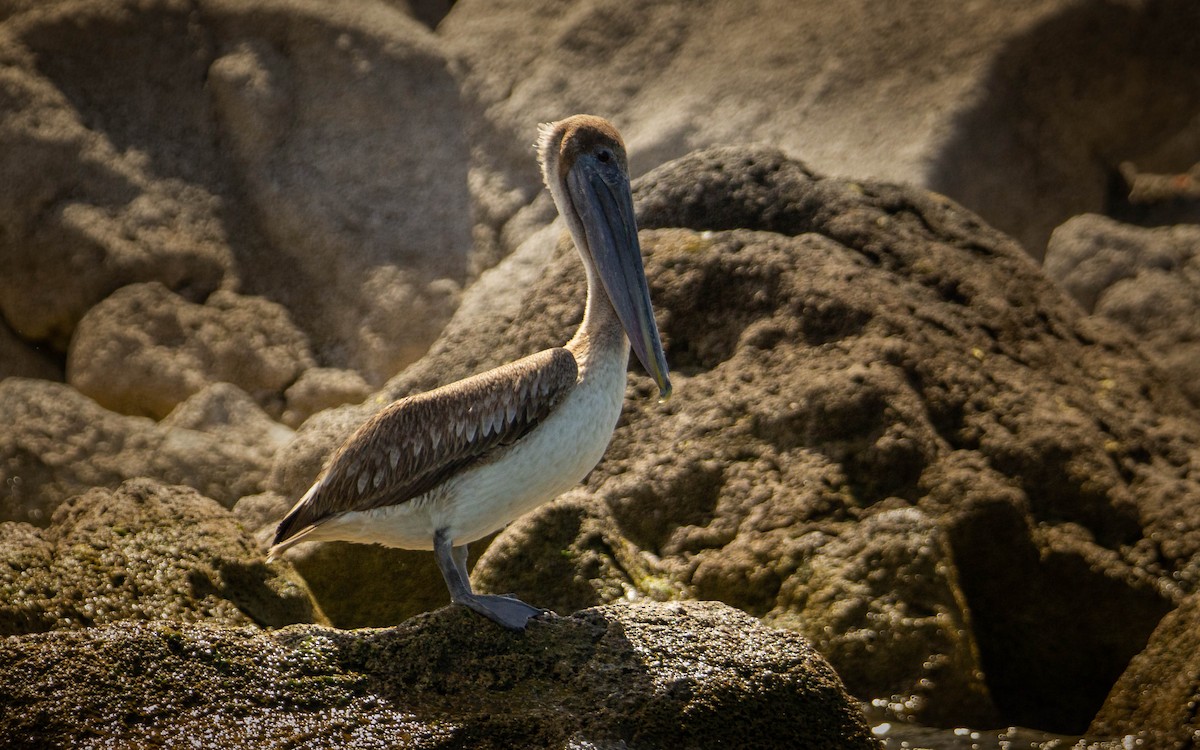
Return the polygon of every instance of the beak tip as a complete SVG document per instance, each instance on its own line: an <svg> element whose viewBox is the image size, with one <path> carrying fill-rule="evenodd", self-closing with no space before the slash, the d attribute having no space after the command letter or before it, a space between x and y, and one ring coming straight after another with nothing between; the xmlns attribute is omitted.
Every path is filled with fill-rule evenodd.
<svg viewBox="0 0 1200 750"><path fill-rule="evenodd" d="M659 398L658 400L661 404L667 401L671 398L673 391L673 386L668 377L664 375L662 379L659 383Z"/></svg>

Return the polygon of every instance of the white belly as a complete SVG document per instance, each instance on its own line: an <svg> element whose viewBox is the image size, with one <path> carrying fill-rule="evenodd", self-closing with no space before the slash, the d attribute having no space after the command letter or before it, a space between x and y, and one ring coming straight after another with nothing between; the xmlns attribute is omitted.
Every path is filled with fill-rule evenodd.
<svg viewBox="0 0 1200 750"><path fill-rule="evenodd" d="M628 349L624 356L593 364L560 406L544 421L496 460L462 472L426 495L398 505L361 512L349 512L321 524L308 539L355 541L409 549L432 549L434 532L444 528L455 545L467 544L492 533L579 483L603 456L620 414L625 390Z"/></svg>

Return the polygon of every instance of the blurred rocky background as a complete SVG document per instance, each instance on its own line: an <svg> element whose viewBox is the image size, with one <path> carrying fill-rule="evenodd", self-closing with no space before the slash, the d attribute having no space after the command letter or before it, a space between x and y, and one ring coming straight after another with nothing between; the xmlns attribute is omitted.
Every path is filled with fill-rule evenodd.
<svg viewBox="0 0 1200 750"><path fill-rule="evenodd" d="M402 735L414 747L514 747L595 742L703 747L752 739L766 747L967 747L949 727L1032 729L985 732L975 747L1047 747L1084 734L1080 748L1200 745L1200 605L1200 6L1191 0L871 3L546 0L0 0L0 635L0 746L72 746L82 737L172 745L211 730L211 744L389 742ZM648 275L677 389L664 405L635 364L624 414L607 456L583 485L472 550L477 587L520 594L565 616L523 642L443 606L448 598L429 554L343 544L301 545L276 565L262 561L272 526L318 474L331 448L386 402L566 340L582 315L582 278L533 160L537 124L581 111L612 118L628 142ZM616 673L634 675L627 701L609 697ZM593 707L591 718L567 718L562 707Z"/></svg>

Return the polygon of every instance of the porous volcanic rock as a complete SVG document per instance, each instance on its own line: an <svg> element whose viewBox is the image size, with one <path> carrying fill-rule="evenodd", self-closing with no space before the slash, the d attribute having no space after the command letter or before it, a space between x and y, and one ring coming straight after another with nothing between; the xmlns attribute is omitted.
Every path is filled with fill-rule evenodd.
<svg viewBox="0 0 1200 750"><path fill-rule="evenodd" d="M228 237L214 217L221 207L213 194L195 183L160 178L158 167L188 169L187 147L211 136L211 119L196 110L200 97L184 100L165 92L178 90L178 81L201 82L204 68L186 51L194 44L173 48L165 39L186 37L186 14L137 16L107 4L61 4L32 8L6 20L0 38L5 63L0 70L0 171L6 185L0 206L0 313L23 340L45 342L64 352L75 325L90 307L124 284L155 280L194 301L236 281ZM155 43L150 28L164 32L162 43ZM105 115L123 115L134 121L121 123Z"/></svg>
<svg viewBox="0 0 1200 750"><path fill-rule="evenodd" d="M294 326L285 308L265 299L218 291L201 304L190 303L158 282L125 286L89 310L76 328L67 357L67 382L109 410L161 419L180 403L213 382L233 383L278 419L284 410L284 391L298 379L301 373L315 364L306 336Z"/></svg>
<svg viewBox="0 0 1200 750"><path fill-rule="evenodd" d="M540 185L526 148L535 124L580 111L608 115L626 135L635 174L696 149L734 143L769 143L827 173L920 184L951 196L1023 242L1039 258L1051 230L1075 213L1104 210L1119 162L1128 158L1164 171L1183 171L1196 160L1195 146L1182 139L1173 151L1159 147L1195 123L1200 101L1193 73L1200 64L1200 8L1190 0L1154 0L1142 3L1080 3L1057 0L963 6L950 0L893 3L852 9L811 0L766 0L753 7L721 3L524 0L459 0L437 30L464 64L464 92L474 111L472 141L478 143L475 184L488 195L480 224L500 227L524 201L508 199L508 189L532 199Z"/></svg>
<svg viewBox="0 0 1200 750"><path fill-rule="evenodd" d="M1200 596L1192 595L1180 607L1166 616L1152 635L1146 649L1134 658L1129 667L1117 682L1087 732L1096 736L1135 736L1144 746L1172 750L1182 750L1200 745L1200 719L1195 708L1200 704Z"/></svg>
<svg viewBox="0 0 1200 750"><path fill-rule="evenodd" d="M215 42L206 80L216 121L257 225L272 250L242 257L247 274L260 278L308 330L328 361L352 366L377 384L420 356L452 312L468 269L472 223L468 183L469 153L458 89L437 38L412 17L386 3L335 4L273 0L248 4L235 0L206 1L203 13ZM285 276L276 272L281 262L289 268Z"/></svg>
<svg viewBox="0 0 1200 750"><path fill-rule="evenodd" d="M171 430L190 430L208 434L218 438L227 446L236 445L264 464L270 463L276 452L294 437L294 431L269 417L246 392L228 382L217 382L198 392L176 407L159 423L159 427Z"/></svg>
<svg viewBox="0 0 1200 750"><path fill-rule="evenodd" d="M855 606L833 616L845 627L875 633L874 653L910 648L932 624L939 633L924 661L898 650L887 664L920 664L902 681L894 670L874 686L855 685L863 697L891 696L904 681L921 719L988 713L979 673L1001 720L1059 731L1082 732L1125 667L1181 593L1200 584L1200 512L1190 500L1200 491L1200 446L1195 409L1119 327L1085 315L1011 240L944 198L911 188L822 178L774 149L705 150L664 166L637 182L637 199L647 271L677 385L672 401L657 403L651 381L634 365L626 408L609 451L582 490L611 515L613 532L656 560L652 575L618 572L609 584L593 583L597 558L579 554L581 568L565 570L558 559L535 581L536 561L503 538L559 539L570 525L555 504L516 523L481 560L474 575L494 589L552 602L565 586L572 606L628 593L629 581L648 580L647 597L680 590L698 598L719 598L755 615L785 618L822 594L803 580L856 592ZM562 244L512 315L455 320L428 355L387 385L386 398L422 390L566 340L581 318L583 273L574 253ZM910 507L921 510L913 542L895 539L920 553L914 569L874 572L855 526ZM287 476L289 460L299 488L318 471L314 458L280 454L272 476ZM898 590L882 592L871 576L893 576ZM564 560L590 544L563 540ZM844 663L848 674L863 674L861 657ZM818 559L839 549L848 557L842 564ZM585 518L574 526L593 538L596 525ZM960 640L949 637L958 622L972 630ZM810 575L814 561L836 574Z"/></svg>
<svg viewBox="0 0 1200 750"><path fill-rule="evenodd" d="M0 648L0 733L41 746L58 746L89 736L124 745L200 743L234 749L282 743L307 748L338 746L438 748L560 748L569 746L827 748L864 749L880 747L831 668L800 635L763 627L743 613L716 603L609 606L534 624L523 634L510 634L462 608L446 608L389 630L348 632L301 625L276 632L169 623L129 623L85 630L5 639Z"/></svg>
<svg viewBox="0 0 1200 750"><path fill-rule="evenodd" d="M288 566L266 566L250 533L242 528L230 512L190 488L168 486L137 478L113 490L95 489L59 505L47 530L16 522L0 522L0 634L7 635L100 625L125 620L169 620L175 623L207 621L228 625L278 626L324 620L311 601L304 584Z"/></svg>
<svg viewBox="0 0 1200 750"><path fill-rule="evenodd" d="M155 281L197 305L219 289L266 297L287 307L323 361L356 370L378 383L424 352L452 311L468 269L472 238L468 151L458 91L437 37L396 3L329 4L307 0L110 2L106 0L70 0L56 3L6 4L0 39L0 174L6 187L0 207L0 313L19 338L65 351L76 324L90 308L124 285Z"/></svg>
<svg viewBox="0 0 1200 750"><path fill-rule="evenodd" d="M351 370L315 367L305 370L301 375L284 393L286 408L281 418L284 423L293 428L297 427L315 413L341 405L360 403L371 394L371 387L359 374Z"/></svg>
<svg viewBox="0 0 1200 750"><path fill-rule="evenodd" d="M695 592L682 585L652 552L638 547L623 534L607 504L598 501L581 487L565 494L539 514L539 523L531 525L518 523L496 537L472 572L473 586L484 591L514 593L528 601L560 613L573 612L597 603L627 600L681 601L695 599ZM526 561L522 567L514 564L518 559Z"/></svg>
<svg viewBox="0 0 1200 750"><path fill-rule="evenodd" d="M1180 386L1193 402L1200 406L1200 227L1185 225L1151 229L1127 225L1099 215L1091 214L1076 217L1054 230L1044 258L1044 271L1073 295L1086 310L1124 324L1151 348L1163 365L1164 373Z"/></svg>
<svg viewBox="0 0 1200 750"><path fill-rule="evenodd" d="M42 526L48 524L55 508L66 499L96 487L114 488L127 478L152 477L165 483L187 485L229 507L241 497L261 491L273 459L271 440L281 437L268 419L245 394L242 399L205 391L184 404L177 420L158 424L149 418L125 416L108 411L66 384L10 377L0 382L0 422L6 426L0 433L0 520L19 520ZM230 399L237 405L235 414L188 415L192 408L204 411Z"/></svg>
<svg viewBox="0 0 1200 750"><path fill-rule="evenodd" d="M918 508L902 506L867 516L852 527L835 531L813 529L784 548L783 555L804 561L781 585L774 606L763 621L803 633L838 666L840 676L854 695L895 696L894 710L903 715L920 715L924 722L940 725L992 726L997 721L984 680L974 631L946 532ZM914 690L911 677L923 673L925 682ZM719 565L715 575L726 575L730 566ZM741 576L728 582L736 586Z"/></svg>

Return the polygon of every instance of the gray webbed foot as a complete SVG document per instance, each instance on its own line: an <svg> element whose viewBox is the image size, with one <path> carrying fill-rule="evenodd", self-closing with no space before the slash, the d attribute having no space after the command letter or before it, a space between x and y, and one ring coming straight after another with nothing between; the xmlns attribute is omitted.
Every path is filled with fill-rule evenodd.
<svg viewBox="0 0 1200 750"><path fill-rule="evenodd" d="M471 594L455 601L461 604L511 630L523 631L530 620L548 611L532 606L510 596Z"/></svg>
<svg viewBox="0 0 1200 750"><path fill-rule="evenodd" d="M452 602L463 605L510 630L523 631L529 621L547 611L527 604L512 596L489 595L475 594L471 589L467 568L467 545L455 546L444 530L439 530L434 537L435 558L449 590Z"/></svg>

